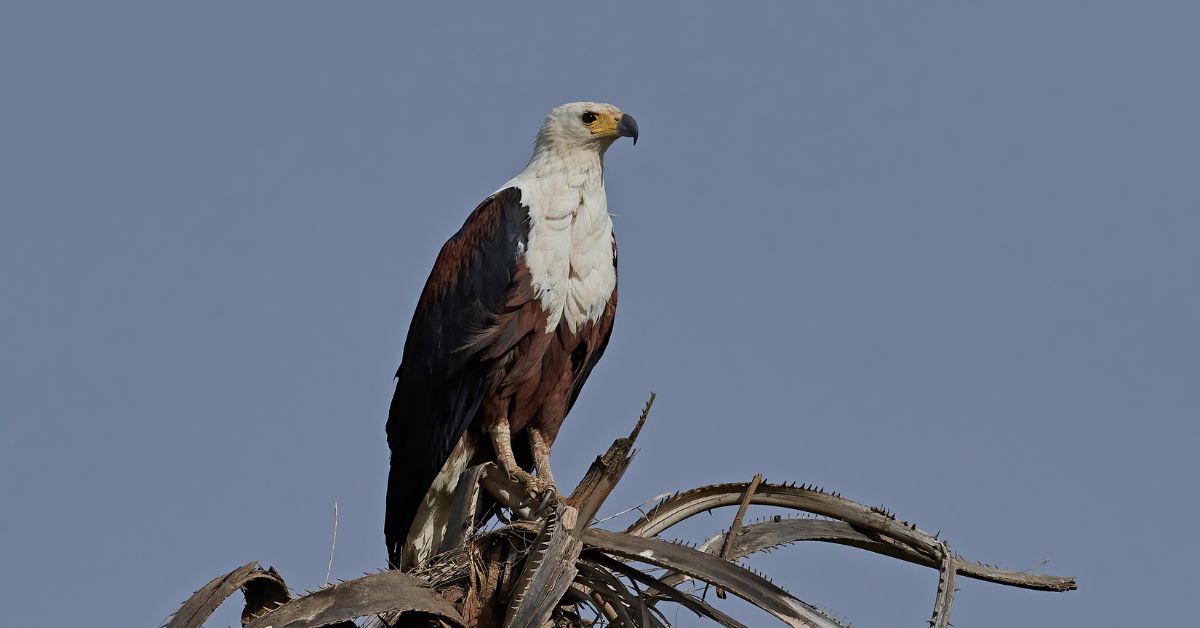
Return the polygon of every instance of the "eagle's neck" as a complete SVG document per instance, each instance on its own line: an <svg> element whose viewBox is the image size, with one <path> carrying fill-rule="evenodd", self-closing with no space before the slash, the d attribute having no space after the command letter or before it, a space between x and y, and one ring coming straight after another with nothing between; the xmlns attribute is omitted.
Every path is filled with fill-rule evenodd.
<svg viewBox="0 0 1200 628"><path fill-rule="evenodd" d="M547 314L547 332L551 331L561 323L573 331L601 316L616 284L616 272L614 263L612 222L608 213L603 174L603 151L592 148L565 150L555 146L539 146L526 168L504 187L517 187L522 193L522 204L529 209L530 229L524 254L536 295Z"/></svg>

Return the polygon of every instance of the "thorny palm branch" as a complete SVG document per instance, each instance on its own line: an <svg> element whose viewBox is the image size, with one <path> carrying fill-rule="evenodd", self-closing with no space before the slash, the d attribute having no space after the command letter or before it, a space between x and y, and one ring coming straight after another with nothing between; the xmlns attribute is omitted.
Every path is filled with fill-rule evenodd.
<svg viewBox="0 0 1200 628"><path fill-rule="evenodd" d="M651 396L630 436L616 440L604 455L598 457L571 496L533 516L523 500L523 488L489 465L476 474L480 485L511 510L517 520L489 533L475 529L456 546L414 572L380 571L296 597L273 569L263 570L252 562L204 585L165 623L166 628L198 627L233 590L243 590L246 601L241 623L247 628L318 626L352 628L356 618L369 618L368 625L387 627L413 626L504 627L617 625L654 628L671 625L658 606L665 602L679 605L722 626L743 626L694 593L689 581L702 582L737 595L792 626L836 627L841 625L813 605L799 599L735 561L745 556L802 541L820 541L846 545L939 570L939 581L930 626L947 627L957 576L1043 591L1075 590L1074 578L1015 572L961 558L945 542L882 508L868 507L813 486L762 482L758 475L751 482L704 486L664 498L622 533L592 527L595 515L634 457L633 446L655 397ZM727 506L739 506L731 528L696 547L660 540L660 533L696 515ZM749 505L780 507L804 513L806 517L773 517L742 525Z"/></svg>

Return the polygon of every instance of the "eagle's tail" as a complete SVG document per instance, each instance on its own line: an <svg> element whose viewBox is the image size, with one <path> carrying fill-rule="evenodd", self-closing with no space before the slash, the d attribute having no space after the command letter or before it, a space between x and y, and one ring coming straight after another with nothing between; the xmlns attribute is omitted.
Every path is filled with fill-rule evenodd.
<svg viewBox="0 0 1200 628"><path fill-rule="evenodd" d="M390 567L407 571L422 565L441 550L455 506L455 498L458 491L460 480L469 467L475 452L471 439L464 434L455 446L440 471L429 486L409 521L388 521L386 533ZM393 490L393 481L403 482L405 478L389 478L389 491ZM393 465L394 472L398 465Z"/></svg>

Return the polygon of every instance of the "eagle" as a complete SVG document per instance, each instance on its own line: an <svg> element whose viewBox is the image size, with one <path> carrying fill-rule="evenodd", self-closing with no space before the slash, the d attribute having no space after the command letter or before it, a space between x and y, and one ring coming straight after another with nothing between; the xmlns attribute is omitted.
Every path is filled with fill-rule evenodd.
<svg viewBox="0 0 1200 628"><path fill-rule="evenodd" d="M619 137L639 138L637 121L611 104L578 101L560 106L550 111L536 137L532 157L522 171L481 202L440 250L417 304L405 342L386 427L391 455L384 528L391 567L406 569L425 563L439 548L445 535L454 494L464 470L492 461L536 495L555 490L548 455L563 422L608 343L617 306L617 249L604 186L604 154Z"/></svg>

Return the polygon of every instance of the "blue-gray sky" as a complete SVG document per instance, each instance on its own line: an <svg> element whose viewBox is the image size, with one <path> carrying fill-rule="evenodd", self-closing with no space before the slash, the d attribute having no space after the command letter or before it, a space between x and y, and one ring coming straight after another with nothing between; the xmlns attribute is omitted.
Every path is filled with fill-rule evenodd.
<svg viewBox="0 0 1200 628"><path fill-rule="evenodd" d="M1191 2L776 3L720 8L693 3L488 5L418 9L399 3L124 3L7 1L0 9L0 520L2 624L154 626L203 581L253 558L277 567L295 588L324 581L335 499L341 512L333 576L347 578L381 566L386 410L408 320L436 251L476 203L522 167L543 114L566 100L609 100L638 117L643 140L611 149L606 180L621 250L621 301L613 341L554 449L559 481L572 485L596 452L629 427L649 390L660 395L640 453L607 510L701 483L767 478L821 483L868 504L884 503L977 560L1078 576L1083 590L1060 596L960 581L956 626L1180 625L1190 619L1194 570L1200 365L1200 116L1200 10ZM935 573L847 549L803 546L751 562L801 597L861 626L921 625L934 601Z"/></svg>

